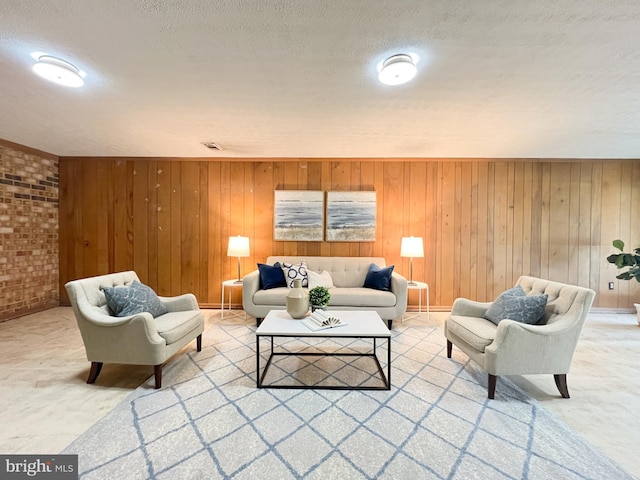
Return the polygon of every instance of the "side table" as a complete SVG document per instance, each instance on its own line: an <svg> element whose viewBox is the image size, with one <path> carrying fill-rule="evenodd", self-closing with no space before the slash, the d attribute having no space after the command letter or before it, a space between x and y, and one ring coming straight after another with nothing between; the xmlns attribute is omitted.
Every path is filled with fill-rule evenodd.
<svg viewBox="0 0 640 480"><path fill-rule="evenodd" d="M225 288L229 289L229 305L228 312L232 313L231 305L232 293L232 288L242 288L243 284L242 282L238 282L236 278L231 280L226 280L222 282L222 287L221 310L221 319L224 319L225 303ZM246 312L244 312L244 317L246 320ZM238 314L233 313L237 316Z"/></svg>
<svg viewBox="0 0 640 480"><path fill-rule="evenodd" d="M429 310L430 306L429 301L429 287L427 283L423 282L414 281L412 285L410 282L407 286L408 290L417 290L418 292L419 308L418 313L409 316L403 315L402 319L403 323L406 318L410 319L421 314L422 312L422 300L423 290L425 293L425 300L427 317L427 321L429 321Z"/></svg>

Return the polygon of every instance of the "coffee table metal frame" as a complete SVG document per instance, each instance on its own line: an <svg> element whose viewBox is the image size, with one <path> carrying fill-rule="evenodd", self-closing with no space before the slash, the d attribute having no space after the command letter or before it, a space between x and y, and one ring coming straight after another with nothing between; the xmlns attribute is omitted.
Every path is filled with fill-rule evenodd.
<svg viewBox="0 0 640 480"><path fill-rule="evenodd" d="M377 317L386 331L358 332L352 323L357 320L353 313L363 313L351 311L331 312L348 322L345 326L316 331L312 331L296 320L291 319L285 311L270 311L256 331L256 388L299 389L350 390L390 390L391 382L391 334L382 320ZM319 385L275 385L265 384L264 380L274 358L280 356L331 356L368 357L374 359L383 385L379 386ZM274 339L278 337L315 338L337 338L368 339L372 340L372 353L345 353L276 351ZM294 327L291 331L270 331L266 328L260 331L263 326L268 328L270 315L278 316L282 319L289 319ZM386 376L377 355L377 342L379 338L387 339L387 371ZM270 337L270 355L261 374L261 368L260 341L261 337ZM369 322L376 319L364 319ZM366 312L370 314L378 314L375 312ZM351 334L352 329L357 331Z"/></svg>

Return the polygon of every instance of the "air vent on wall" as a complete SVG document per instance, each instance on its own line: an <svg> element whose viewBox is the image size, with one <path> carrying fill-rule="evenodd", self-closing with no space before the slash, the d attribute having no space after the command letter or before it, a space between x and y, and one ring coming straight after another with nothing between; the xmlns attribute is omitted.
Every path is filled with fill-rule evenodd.
<svg viewBox="0 0 640 480"><path fill-rule="evenodd" d="M209 149L213 150L222 151L223 149L220 145L214 142L202 142L203 145Z"/></svg>

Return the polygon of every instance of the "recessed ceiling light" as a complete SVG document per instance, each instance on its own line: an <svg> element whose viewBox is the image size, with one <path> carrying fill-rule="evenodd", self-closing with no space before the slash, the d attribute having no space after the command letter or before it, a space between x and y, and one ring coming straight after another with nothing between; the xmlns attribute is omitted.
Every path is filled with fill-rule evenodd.
<svg viewBox="0 0 640 480"><path fill-rule="evenodd" d="M82 72L74 65L64 60L54 56L48 55L42 55L38 57L38 61L33 67L34 72L40 76L48 80L61 85L72 87L79 87L83 85L84 81L82 77Z"/></svg>
<svg viewBox="0 0 640 480"><path fill-rule="evenodd" d="M386 59L379 67L379 80L386 85L397 85L405 83L411 80L416 74L417 70L414 59L411 55L405 54L397 54Z"/></svg>

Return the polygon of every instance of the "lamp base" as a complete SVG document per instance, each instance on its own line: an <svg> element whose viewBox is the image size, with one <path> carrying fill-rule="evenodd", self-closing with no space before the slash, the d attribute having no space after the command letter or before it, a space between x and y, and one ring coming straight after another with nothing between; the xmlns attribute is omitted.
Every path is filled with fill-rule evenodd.
<svg viewBox="0 0 640 480"><path fill-rule="evenodd" d="M242 279L238 279L233 282L236 284L242 284L243 282L243 280Z"/></svg>
<svg viewBox="0 0 640 480"><path fill-rule="evenodd" d="M407 285L416 286L417 284L417 283L413 281L409 281L408 283L407 281Z"/></svg>

